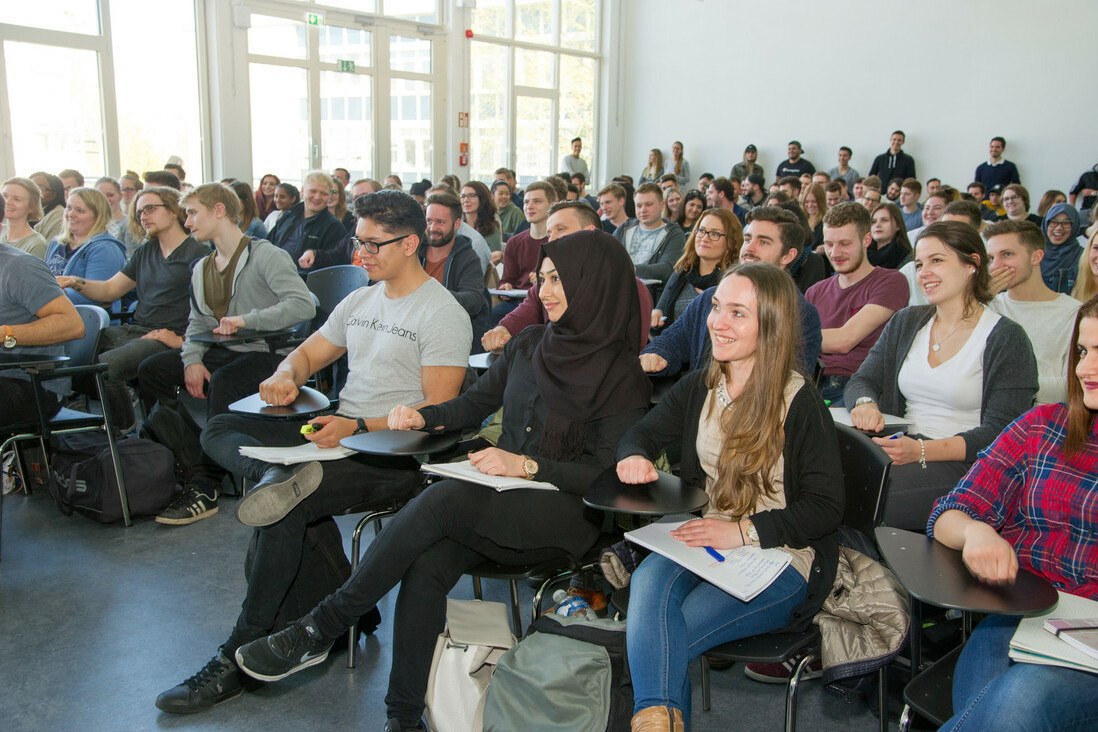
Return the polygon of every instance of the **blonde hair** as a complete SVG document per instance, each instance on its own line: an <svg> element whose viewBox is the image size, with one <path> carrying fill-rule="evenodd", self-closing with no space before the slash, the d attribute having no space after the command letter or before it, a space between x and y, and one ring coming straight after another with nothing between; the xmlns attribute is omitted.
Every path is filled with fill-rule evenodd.
<svg viewBox="0 0 1098 732"><path fill-rule="evenodd" d="M751 514L762 495L773 496L778 489L770 482L770 473L783 453L785 437L783 419L785 387L795 370L800 344L799 317L796 287L791 277L781 269L765 263L741 263L732 267L721 281L737 275L751 281L755 289L758 324L755 366L742 392L730 408L721 410L720 423L724 436L718 459L720 473L713 487L711 500L714 507L740 518ZM728 365L711 358L705 384L711 391L720 387L722 378L728 376ZM721 407L712 400L711 409Z"/></svg>
<svg viewBox="0 0 1098 732"><path fill-rule="evenodd" d="M89 208L95 217L85 241L101 233L105 233L112 219L112 212L109 202L105 196L95 188L79 187L71 190L69 194L69 200L74 196L79 198L81 202ZM57 240L61 244L68 246L74 243L69 227L68 220L66 216L63 221L62 228Z"/></svg>
<svg viewBox="0 0 1098 732"><path fill-rule="evenodd" d="M649 151L654 154L654 162L646 165L642 173L642 177L651 179L662 173L664 169L664 162L661 149L655 148Z"/></svg>
<svg viewBox="0 0 1098 732"><path fill-rule="evenodd" d="M38 221L42 219L44 214L41 202L41 191L39 187L33 180L23 177L12 177L0 184L0 187L10 185L17 185L21 187L26 191L29 198L29 204L27 221Z"/></svg>
<svg viewBox="0 0 1098 732"><path fill-rule="evenodd" d="M313 182L317 182L326 187L329 192L335 190L335 179L330 175L324 171L318 170L308 172L302 181L302 190L306 184Z"/></svg>
<svg viewBox="0 0 1098 732"><path fill-rule="evenodd" d="M1076 299L1082 302L1087 302L1098 293L1098 281L1090 267L1089 256L1092 248L1098 245L1098 229L1090 237L1087 245L1083 250L1078 263L1078 272L1076 282L1071 294Z"/></svg>
<svg viewBox="0 0 1098 732"><path fill-rule="evenodd" d="M194 199L207 209L213 210L218 203L223 205L226 215L234 224L240 220L242 204L237 194L230 188L220 183L207 183L198 186L182 195L179 201L180 206L185 208L188 202Z"/></svg>

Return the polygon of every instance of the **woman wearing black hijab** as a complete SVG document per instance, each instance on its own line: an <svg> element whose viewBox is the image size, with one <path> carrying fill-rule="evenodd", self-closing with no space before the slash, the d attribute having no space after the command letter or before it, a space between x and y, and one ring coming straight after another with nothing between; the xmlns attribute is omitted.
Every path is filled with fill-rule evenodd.
<svg viewBox="0 0 1098 732"><path fill-rule="evenodd" d="M635 334L641 325L632 264L623 246L604 232L584 231L544 244L538 270L540 298L548 314L549 324L529 327L513 340L476 384L455 400L419 410L397 406L388 417L391 429L453 430L475 427L503 405L503 430L497 446L470 454L470 460L482 473L534 479L554 484L560 491L514 490L504 492L458 480L437 481L401 510L370 545L351 580L306 616L279 633L241 647L235 655L239 666L254 677L272 681L325 659L329 646L398 583L392 668L386 703L389 729L418 729L435 639L444 628L446 595L466 571L486 559L507 564L535 563L566 555L579 558L598 537L598 526L589 521L581 497L597 476L612 464L618 439L643 415L649 400L649 382L639 367Z"/></svg>

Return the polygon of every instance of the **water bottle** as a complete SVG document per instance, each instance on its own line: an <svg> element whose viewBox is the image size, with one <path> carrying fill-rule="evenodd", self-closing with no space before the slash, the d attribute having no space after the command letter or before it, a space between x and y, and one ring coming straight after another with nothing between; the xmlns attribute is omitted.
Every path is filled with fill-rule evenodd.
<svg viewBox="0 0 1098 732"><path fill-rule="evenodd" d="M589 617L593 617L594 613L587 602L582 596L575 594L570 594L563 590L557 590L552 597L557 604L555 611L558 615L564 616Z"/></svg>

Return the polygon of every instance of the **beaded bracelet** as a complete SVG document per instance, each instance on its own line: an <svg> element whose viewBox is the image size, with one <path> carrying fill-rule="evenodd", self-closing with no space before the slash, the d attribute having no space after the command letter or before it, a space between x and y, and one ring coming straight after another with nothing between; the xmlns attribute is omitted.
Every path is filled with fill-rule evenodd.
<svg viewBox="0 0 1098 732"><path fill-rule="evenodd" d="M926 456L925 443L923 438L918 438L919 443L921 452L919 462L921 469L925 470L927 469Z"/></svg>

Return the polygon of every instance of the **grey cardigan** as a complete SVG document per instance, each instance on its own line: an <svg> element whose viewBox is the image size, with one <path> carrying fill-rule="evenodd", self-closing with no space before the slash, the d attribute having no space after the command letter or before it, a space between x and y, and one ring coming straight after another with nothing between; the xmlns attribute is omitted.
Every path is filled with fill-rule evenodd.
<svg viewBox="0 0 1098 732"><path fill-rule="evenodd" d="M1003 316L988 335L983 357L983 387L981 405L981 425L960 434L966 445L965 461L975 461L978 451L991 443L1009 423L1031 408L1038 388L1037 365L1029 339L1021 326ZM931 305L908 307L894 314L861 366L848 383L844 392L844 403L852 406L859 397L870 397L876 400L882 413L903 416L906 410L906 402L898 387L898 372L912 345L915 335L934 315L936 308Z"/></svg>

